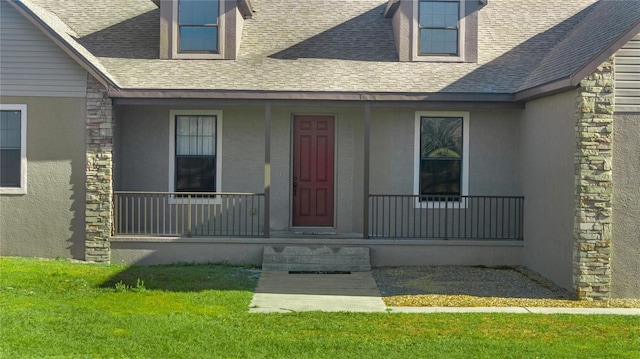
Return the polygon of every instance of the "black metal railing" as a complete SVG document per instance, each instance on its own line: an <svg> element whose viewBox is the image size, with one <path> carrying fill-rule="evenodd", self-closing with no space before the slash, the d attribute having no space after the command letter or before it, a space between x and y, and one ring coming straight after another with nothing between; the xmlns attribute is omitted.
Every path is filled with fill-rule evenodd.
<svg viewBox="0 0 640 359"><path fill-rule="evenodd" d="M213 193L191 192L150 192L114 191L114 235L187 236L259 236L263 234L264 218L264 194L256 193Z"/></svg>
<svg viewBox="0 0 640 359"><path fill-rule="evenodd" d="M406 238L451 239L506 240L523 240L524 197L502 196L432 196L410 195L369 195L369 238Z"/></svg>

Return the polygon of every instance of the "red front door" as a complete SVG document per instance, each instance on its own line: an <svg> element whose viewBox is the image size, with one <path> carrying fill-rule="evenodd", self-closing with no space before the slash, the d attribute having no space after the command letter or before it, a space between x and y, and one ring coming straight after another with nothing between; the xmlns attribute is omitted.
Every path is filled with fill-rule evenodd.
<svg viewBox="0 0 640 359"><path fill-rule="evenodd" d="M307 115L294 116L293 181L293 226L333 226L334 208L334 116Z"/></svg>

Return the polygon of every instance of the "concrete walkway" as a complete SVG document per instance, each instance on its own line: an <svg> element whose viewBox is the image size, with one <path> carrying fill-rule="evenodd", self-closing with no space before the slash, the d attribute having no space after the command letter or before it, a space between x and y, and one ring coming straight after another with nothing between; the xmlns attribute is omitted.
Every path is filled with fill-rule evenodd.
<svg viewBox="0 0 640 359"><path fill-rule="evenodd" d="M249 311L253 313L281 313L305 311L346 312L378 312L401 313L516 313L555 314L603 314L626 315L640 315L640 308L554 308L532 307L386 307L381 298L378 287L370 272L355 272L348 274L291 274L284 272L262 271Z"/></svg>
<svg viewBox="0 0 640 359"><path fill-rule="evenodd" d="M333 312L338 311L361 312L382 312L386 310L385 305L381 298L377 285L370 272L355 272L348 274L291 274L284 272L263 271L261 275L252 301L250 305L250 312L256 313L275 312L322 311Z"/></svg>

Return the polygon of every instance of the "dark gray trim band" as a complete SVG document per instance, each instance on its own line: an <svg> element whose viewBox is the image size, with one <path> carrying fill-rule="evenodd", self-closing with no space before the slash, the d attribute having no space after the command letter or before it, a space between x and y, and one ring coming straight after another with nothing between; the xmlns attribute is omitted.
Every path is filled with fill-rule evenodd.
<svg viewBox="0 0 640 359"><path fill-rule="evenodd" d="M109 91L109 96L113 98L128 99L196 99L241 100L309 100L316 101L320 100L329 101L366 101L379 102L383 101L404 102L410 101L423 102L486 102L493 103L498 102L509 103L515 100L514 95L508 94L464 93L373 93L351 92L325 92L291 91L223 90L166 90L133 89L129 90L117 90Z"/></svg>
<svg viewBox="0 0 640 359"><path fill-rule="evenodd" d="M215 107L226 106L264 106L264 102L271 101L273 106L280 107L291 106L314 107L358 107L362 106L362 100L344 100L340 101L332 100L327 100L291 99L285 100L251 99L232 98L222 99L190 98L116 98L113 98L114 105L173 106ZM523 109L526 104L522 101L409 101L369 101L371 108L419 108L427 110L461 110L494 109Z"/></svg>

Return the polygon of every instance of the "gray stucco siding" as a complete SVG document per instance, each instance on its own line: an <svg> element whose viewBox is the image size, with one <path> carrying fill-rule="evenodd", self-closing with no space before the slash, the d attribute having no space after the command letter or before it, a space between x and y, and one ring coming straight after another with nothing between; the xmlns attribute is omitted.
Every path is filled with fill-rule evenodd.
<svg viewBox="0 0 640 359"><path fill-rule="evenodd" d="M46 36L5 1L0 1L0 84L0 96L37 96L60 97L84 97L86 93L86 71L66 54Z"/></svg>
<svg viewBox="0 0 640 359"><path fill-rule="evenodd" d="M19 195L0 195L0 255L31 256L54 258L54 257L84 259L85 197L85 132L84 128L85 100L81 98L26 97L16 97L2 96L2 104L26 104L28 116L27 121L27 193Z"/></svg>
<svg viewBox="0 0 640 359"><path fill-rule="evenodd" d="M640 145L640 114L614 115L614 153L612 169L613 173L613 231L611 264L612 268L612 297L635 298L640 297Z"/></svg>
<svg viewBox="0 0 640 359"><path fill-rule="evenodd" d="M524 231L525 241L524 264L568 290L572 288L573 236L575 209L574 197L575 189L574 155L576 150L575 135L575 105L577 94L574 90L528 102L522 118L519 137L520 167L519 171L525 200L525 217Z"/></svg>
<svg viewBox="0 0 640 359"><path fill-rule="evenodd" d="M177 107L121 106L116 109L117 116L116 123L117 134L115 175L117 179L116 190L169 192L169 183L170 136L170 111L184 109ZM214 110L222 110L222 136L218 136L218 141L222 141L222 151L220 160L222 161L222 188L218 191L231 192L253 192L260 193L264 191L264 109L259 107L238 108L222 107Z"/></svg>
<svg viewBox="0 0 640 359"><path fill-rule="evenodd" d="M114 186L114 190L143 191L168 191L169 161L169 109L160 107L134 107L124 106L116 109L116 122L117 140L115 154L114 174L118 181Z"/></svg>
<svg viewBox="0 0 640 359"><path fill-rule="evenodd" d="M519 172L519 133L521 110L509 110L495 111L472 111L470 120L469 183L469 193L473 195L514 196L523 196Z"/></svg>
<svg viewBox="0 0 640 359"><path fill-rule="evenodd" d="M496 111L469 111L469 171L468 178L470 195L518 196L522 194L518 172L518 137L520 110L510 110ZM377 109L372 113L371 134L371 194L413 194L414 182L414 163L416 154L414 149L415 131L415 116L422 109Z"/></svg>

